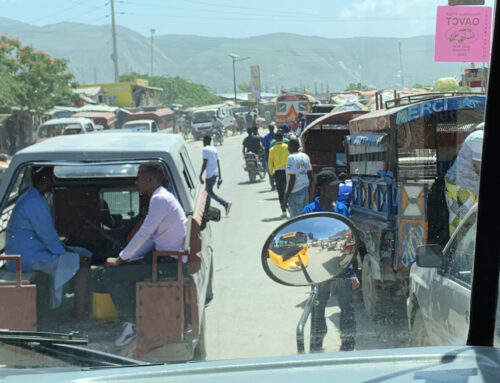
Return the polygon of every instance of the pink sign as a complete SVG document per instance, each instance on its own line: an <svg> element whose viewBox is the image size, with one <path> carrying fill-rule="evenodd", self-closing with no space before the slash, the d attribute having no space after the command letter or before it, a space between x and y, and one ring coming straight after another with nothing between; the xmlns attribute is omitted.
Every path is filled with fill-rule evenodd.
<svg viewBox="0 0 500 383"><path fill-rule="evenodd" d="M435 61L440 62L490 62L490 48L492 16L492 8L483 6L439 6L437 9L437 20L435 42Z"/></svg>

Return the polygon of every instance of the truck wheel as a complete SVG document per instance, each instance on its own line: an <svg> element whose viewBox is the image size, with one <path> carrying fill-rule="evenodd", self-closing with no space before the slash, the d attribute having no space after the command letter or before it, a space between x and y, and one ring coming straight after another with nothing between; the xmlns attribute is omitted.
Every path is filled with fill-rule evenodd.
<svg viewBox="0 0 500 383"><path fill-rule="evenodd" d="M203 315L198 342L194 351L193 360L205 360L206 358L205 336L205 315Z"/></svg>
<svg viewBox="0 0 500 383"><path fill-rule="evenodd" d="M423 347L432 345L430 342L424 322L421 311L418 307L414 319L412 329L410 333L410 342L411 346L416 347Z"/></svg>
<svg viewBox="0 0 500 383"><path fill-rule="evenodd" d="M364 305L367 316L371 319L377 319L380 312L380 291L377 290L377 281L371 276L370 271L369 262L370 262L369 258L366 254L363 261L362 270L362 292Z"/></svg>

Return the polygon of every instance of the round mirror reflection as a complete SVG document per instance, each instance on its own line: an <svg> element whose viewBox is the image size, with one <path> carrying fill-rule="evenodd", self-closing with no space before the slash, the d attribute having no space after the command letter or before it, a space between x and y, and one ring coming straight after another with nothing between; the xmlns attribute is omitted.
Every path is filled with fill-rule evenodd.
<svg viewBox="0 0 500 383"><path fill-rule="evenodd" d="M320 283L329 280L345 271L351 263L357 251L358 245L357 233L351 221L342 216L332 213L314 213L302 216L288 222L276 229L267 240L262 253L262 263L265 271L272 279L280 283L290 285L310 285Z"/></svg>

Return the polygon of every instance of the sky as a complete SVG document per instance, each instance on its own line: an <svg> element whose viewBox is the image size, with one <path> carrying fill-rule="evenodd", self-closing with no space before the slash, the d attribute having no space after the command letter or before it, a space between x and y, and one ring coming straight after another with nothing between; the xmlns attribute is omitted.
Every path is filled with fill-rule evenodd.
<svg viewBox="0 0 500 383"><path fill-rule="evenodd" d="M315 238L327 238L335 234L340 231L345 230L348 226L341 221L328 217L315 217L301 220L288 225L279 232L275 237L280 237L284 234L292 232L296 232L313 233Z"/></svg>
<svg viewBox="0 0 500 383"><path fill-rule="evenodd" d="M300 0L254 0L250 2L245 0L115 0L115 13L116 23L127 27L149 37L153 28L155 35L182 34L239 38L281 32L295 33L303 35L337 38L364 36L393 37L407 37L434 34L436 9L437 5L447 5L447 0L318 0L312 1ZM66 21L97 25L110 24L110 0L0 0L0 17L5 17L40 26L48 25ZM486 0L486 5L492 5L494 0Z"/></svg>

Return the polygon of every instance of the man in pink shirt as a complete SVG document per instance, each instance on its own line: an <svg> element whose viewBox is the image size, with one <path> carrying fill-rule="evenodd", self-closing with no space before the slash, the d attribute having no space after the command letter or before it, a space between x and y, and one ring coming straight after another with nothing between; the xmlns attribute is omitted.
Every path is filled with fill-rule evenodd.
<svg viewBox="0 0 500 383"><path fill-rule="evenodd" d="M123 322L123 331L120 337L114 342L118 346L124 346L135 339L135 283L151 277L152 273L152 254L153 250L162 251L177 251L183 249L186 233L186 216L182 207L175 197L162 186L164 178L164 170L161 164L157 162L151 162L140 165L136 183L139 193L150 198L148 212L141 226L124 249L120 252L118 257L109 257L106 261L107 267L104 278L120 318ZM159 272L164 275L175 275L177 268L177 257L163 257L158 259L164 262L159 267ZM187 263L187 256L181 262Z"/></svg>

